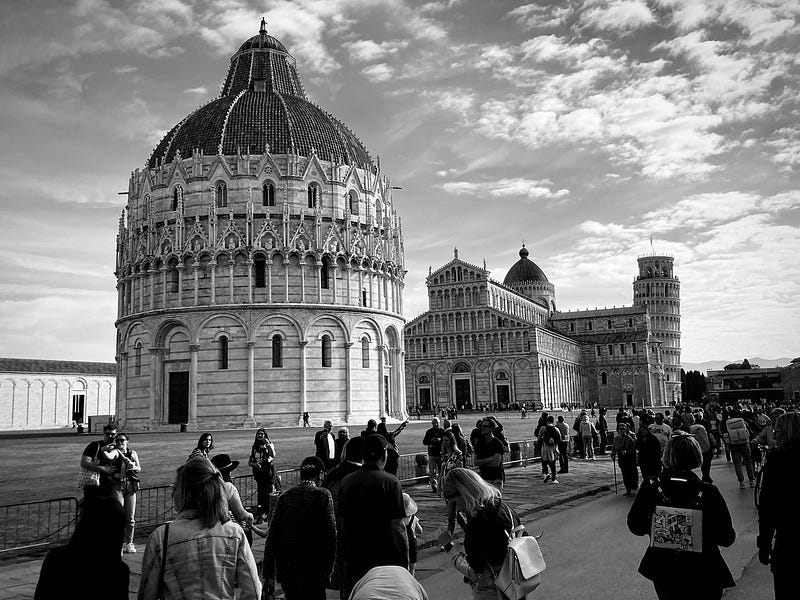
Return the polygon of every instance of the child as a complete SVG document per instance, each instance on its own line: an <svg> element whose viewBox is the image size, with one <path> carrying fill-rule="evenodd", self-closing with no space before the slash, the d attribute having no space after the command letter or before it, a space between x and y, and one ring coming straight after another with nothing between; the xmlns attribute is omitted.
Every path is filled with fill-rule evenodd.
<svg viewBox="0 0 800 600"><path fill-rule="evenodd" d="M417 560L417 536L423 532L419 519L415 516L418 510L416 503L407 493L402 493L403 498L405 513L404 523L406 527L409 547L409 565L408 569L411 575L415 575L415 568Z"/></svg>

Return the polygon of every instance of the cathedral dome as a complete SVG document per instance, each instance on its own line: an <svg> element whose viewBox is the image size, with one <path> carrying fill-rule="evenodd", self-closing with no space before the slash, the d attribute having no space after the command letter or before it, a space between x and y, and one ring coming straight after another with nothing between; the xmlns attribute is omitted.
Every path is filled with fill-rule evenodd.
<svg viewBox="0 0 800 600"><path fill-rule="evenodd" d="M532 261L528 257L529 251L523 246L519 252L520 259L511 267L504 279L503 284L507 286L512 286L518 283L534 282L549 283L543 271Z"/></svg>
<svg viewBox="0 0 800 600"><path fill-rule="evenodd" d="M260 34L247 40L231 58L228 72L219 97L200 107L171 129L154 150L147 165L153 169L160 163L170 163L178 153L188 158L196 149L207 155L233 155L239 152L308 155L314 152L323 160L373 169L370 155L362 143L346 125L308 100L294 61L280 41L266 33L265 23L262 18Z"/></svg>

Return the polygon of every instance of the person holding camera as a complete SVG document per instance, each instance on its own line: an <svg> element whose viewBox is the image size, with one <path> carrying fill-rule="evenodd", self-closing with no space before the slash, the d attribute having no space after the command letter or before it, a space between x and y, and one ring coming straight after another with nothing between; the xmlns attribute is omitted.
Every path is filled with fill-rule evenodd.
<svg viewBox="0 0 800 600"><path fill-rule="evenodd" d="M84 471L98 473L98 477L85 481L83 487L83 501L98 497L109 496L112 492L113 468L105 453L115 449L116 445L114 441L117 434L117 427L115 423L108 423L103 427L104 438L88 444L82 454L80 464Z"/></svg>
<svg viewBox="0 0 800 600"><path fill-rule="evenodd" d="M139 473L141 469L138 454L128 446L128 435L120 432L115 439L116 448L111 454L111 460L114 467L114 487L119 480L119 492L122 496L126 522L123 544L123 553L133 553L138 552L133 542L134 538L136 499L140 486Z"/></svg>

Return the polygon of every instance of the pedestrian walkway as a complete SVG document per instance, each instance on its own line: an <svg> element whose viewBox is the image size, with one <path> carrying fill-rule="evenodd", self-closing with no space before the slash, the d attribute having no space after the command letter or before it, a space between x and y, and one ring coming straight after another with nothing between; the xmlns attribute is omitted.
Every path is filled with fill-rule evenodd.
<svg viewBox="0 0 800 600"><path fill-rule="evenodd" d="M541 464L537 461L532 461L525 467L507 469L507 479L503 495L522 517L577 498L614 488L614 479L611 460L606 456L598 456L596 461L574 460L570 462L570 472L559 476L559 484L542 483ZM0 600L33 598L42 560L42 558L11 560L0 563ZM446 508L444 502L425 485L416 485L405 489L415 500L419 509L418 515L424 530L419 539L420 550L438 547L437 537L440 529L446 525ZM123 556L131 571L130 598L135 599L139 584L145 539L139 539L137 543L138 553ZM254 541L253 549L257 562L263 557L264 540L256 537ZM329 592L329 598L338 598L338 592Z"/></svg>

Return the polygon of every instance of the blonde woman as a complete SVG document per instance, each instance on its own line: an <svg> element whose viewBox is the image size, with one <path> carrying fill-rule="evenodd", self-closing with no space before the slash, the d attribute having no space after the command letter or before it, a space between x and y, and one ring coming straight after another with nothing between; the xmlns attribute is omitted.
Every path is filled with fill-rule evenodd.
<svg viewBox="0 0 800 600"><path fill-rule="evenodd" d="M259 600L262 588L254 558L242 528L230 519L222 476L207 458L197 457L189 460L177 470L173 496L174 505L178 513L174 521L158 528L150 535L143 557L141 581L138 594L138 600L188 600L203 597L231 600ZM165 552L164 571L160 567Z"/></svg>
<svg viewBox="0 0 800 600"><path fill-rule="evenodd" d="M472 600L497 600L498 596L494 581L494 573L498 572L504 560L509 540L507 532L520 525L520 519L509 506L502 501L500 491L471 470L463 468L453 468L448 475L445 485L458 493L464 502L465 510L459 517L459 522L464 530L464 551L457 554L453 560L454 567L464 575L471 585L473 593Z"/></svg>
<svg viewBox="0 0 800 600"><path fill-rule="evenodd" d="M438 488L441 496L444 481L447 475L453 468L464 467L464 457L457 444L456 438L450 430L444 432L442 439L441 450L441 473Z"/></svg>

